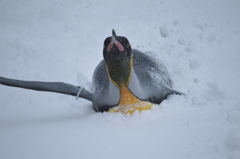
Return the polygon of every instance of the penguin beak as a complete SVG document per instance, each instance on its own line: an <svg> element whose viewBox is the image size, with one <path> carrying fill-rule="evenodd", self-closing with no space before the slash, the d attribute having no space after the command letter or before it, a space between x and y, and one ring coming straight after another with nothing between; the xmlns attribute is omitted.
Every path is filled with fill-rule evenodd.
<svg viewBox="0 0 240 159"><path fill-rule="evenodd" d="M113 45L116 45L119 51L124 51L124 48L121 43L117 40L117 36L115 31L113 28L112 33L111 42L109 44L107 48L107 51L110 51L113 47Z"/></svg>
<svg viewBox="0 0 240 159"><path fill-rule="evenodd" d="M111 42L116 42L117 37L116 33L114 29L112 29L112 35Z"/></svg>

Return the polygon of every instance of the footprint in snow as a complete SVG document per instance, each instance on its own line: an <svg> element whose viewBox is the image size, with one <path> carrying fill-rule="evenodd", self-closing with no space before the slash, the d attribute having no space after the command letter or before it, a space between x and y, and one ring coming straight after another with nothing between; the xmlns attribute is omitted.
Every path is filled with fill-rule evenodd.
<svg viewBox="0 0 240 159"><path fill-rule="evenodd" d="M165 38L169 36L169 29L168 31L167 27L163 26L159 28L161 29L160 30L161 36Z"/></svg>
<svg viewBox="0 0 240 159"><path fill-rule="evenodd" d="M190 61L189 66L191 70L195 70L201 67L202 66L202 62L197 60L191 62Z"/></svg>

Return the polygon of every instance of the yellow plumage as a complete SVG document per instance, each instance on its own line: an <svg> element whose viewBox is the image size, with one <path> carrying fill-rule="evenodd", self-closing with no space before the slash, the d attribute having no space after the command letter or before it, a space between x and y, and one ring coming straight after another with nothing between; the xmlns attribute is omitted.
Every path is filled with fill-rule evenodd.
<svg viewBox="0 0 240 159"><path fill-rule="evenodd" d="M123 86L125 87L120 87L120 101L119 105L109 110L109 112L121 112L125 114L131 113L129 114L131 114L136 110L140 111L145 110L150 110L153 104L149 102L142 101L132 94L130 90L129 91L128 87Z"/></svg>

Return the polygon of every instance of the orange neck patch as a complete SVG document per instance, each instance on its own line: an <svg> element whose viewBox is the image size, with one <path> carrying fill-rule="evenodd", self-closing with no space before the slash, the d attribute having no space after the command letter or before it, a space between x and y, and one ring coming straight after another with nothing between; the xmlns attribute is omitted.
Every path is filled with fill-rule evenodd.
<svg viewBox="0 0 240 159"><path fill-rule="evenodd" d="M123 86L121 87L120 88L120 101L119 105L109 110L109 112L121 112L125 114L131 113L129 114L131 114L136 110L140 111L145 110L150 110L153 104L149 102L142 101L139 99L134 95L131 92L127 86Z"/></svg>

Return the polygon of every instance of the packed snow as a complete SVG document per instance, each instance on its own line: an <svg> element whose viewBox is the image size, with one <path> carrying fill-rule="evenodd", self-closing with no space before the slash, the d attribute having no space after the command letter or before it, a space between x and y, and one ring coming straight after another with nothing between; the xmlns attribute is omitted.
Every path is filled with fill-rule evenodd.
<svg viewBox="0 0 240 159"><path fill-rule="evenodd" d="M36 81L58 81L83 86L90 89L93 71L102 58L102 48L104 39L111 35L111 29L115 29L117 34L128 38L133 48L140 50L165 63L171 76L174 89L185 93L185 96L171 95L159 105L155 105L151 110L139 112L129 115L118 113L97 113L92 110L90 102L83 99L77 100L73 97L59 94L27 90L0 85L0 159L18 159L75 159L83 158L94 159L98 158L111 159L147 159L240 159L240 153L240 70L240 42L240 2L236 0L204 0L200 1L188 0L141 0L137 1L131 0L87 0L73 0L69 1L61 0L0 0L0 76L17 79Z"/></svg>

